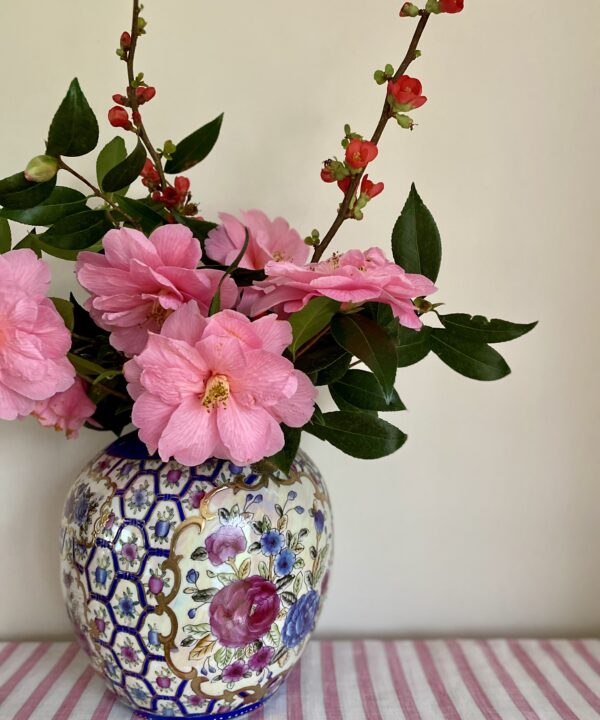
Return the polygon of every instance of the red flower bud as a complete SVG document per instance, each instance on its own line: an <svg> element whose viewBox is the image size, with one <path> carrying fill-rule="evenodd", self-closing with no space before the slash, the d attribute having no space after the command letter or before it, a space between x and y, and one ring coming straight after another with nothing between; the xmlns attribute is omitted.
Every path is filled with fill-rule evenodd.
<svg viewBox="0 0 600 720"><path fill-rule="evenodd" d="M382 192L384 188L384 182L374 183L369 179L367 173L363 177L361 184L361 194L365 194L370 199L374 198Z"/></svg>
<svg viewBox="0 0 600 720"><path fill-rule="evenodd" d="M130 105L129 104L127 97L121 94L114 94L112 97L113 101L119 105L126 106Z"/></svg>
<svg viewBox="0 0 600 720"><path fill-rule="evenodd" d="M174 181L174 186L182 200L185 199L189 191L190 185L190 181L187 177L181 176L177 176Z"/></svg>
<svg viewBox="0 0 600 720"><path fill-rule="evenodd" d="M142 120L141 115L138 111L134 111L132 114L132 118L134 123L139 126L141 124Z"/></svg>
<svg viewBox="0 0 600 720"><path fill-rule="evenodd" d="M391 98L391 104L395 105L394 109L398 111L406 111L415 109L420 107L427 101L427 97L422 95L422 86L419 80L404 75L395 80L390 80L388 84L388 97Z"/></svg>
<svg viewBox="0 0 600 720"><path fill-rule="evenodd" d="M452 14L460 12L464 9L464 0L439 0L439 11L442 13L448 13Z"/></svg>
<svg viewBox="0 0 600 720"><path fill-rule="evenodd" d="M347 176L337 182L338 186L340 189L344 194L347 192L351 182L352 182L352 178L351 176Z"/></svg>
<svg viewBox="0 0 600 720"><path fill-rule="evenodd" d="M129 32L125 31L121 34L120 41L120 46L122 50L129 50L131 46L131 36Z"/></svg>
<svg viewBox="0 0 600 720"><path fill-rule="evenodd" d="M373 160L378 156L378 148L372 141L365 141L355 138L350 141L346 148L346 162L352 169L360 169L364 168Z"/></svg>
<svg viewBox="0 0 600 720"><path fill-rule="evenodd" d="M153 86L149 86L144 88L144 101L147 102L151 100L156 94L156 90Z"/></svg>
<svg viewBox="0 0 600 720"><path fill-rule="evenodd" d="M160 181L160 177L154 165L150 159L147 159L143 168L140 174L142 178L142 184L148 188L152 189L158 185Z"/></svg>
<svg viewBox="0 0 600 720"><path fill-rule="evenodd" d="M325 165L322 169L320 175L321 178L324 182L331 183L335 181L335 179L329 166Z"/></svg>
<svg viewBox="0 0 600 720"><path fill-rule="evenodd" d="M121 127L125 129L131 129L131 124L129 118L128 112L123 107L115 106L109 110L108 115L108 119L110 124L114 127Z"/></svg>
<svg viewBox="0 0 600 720"><path fill-rule="evenodd" d="M172 208L178 205L180 200L178 191L173 187L167 187L162 194L160 200L167 208Z"/></svg>

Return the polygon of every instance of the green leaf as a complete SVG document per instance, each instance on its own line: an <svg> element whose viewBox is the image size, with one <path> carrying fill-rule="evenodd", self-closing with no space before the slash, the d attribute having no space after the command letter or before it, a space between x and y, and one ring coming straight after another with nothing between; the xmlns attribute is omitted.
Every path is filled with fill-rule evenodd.
<svg viewBox="0 0 600 720"><path fill-rule="evenodd" d="M537 322L525 324L519 324L497 319L488 319L479 315L471 316L467 314L455 314L439 315L440 320L446 329L454 334L475 342L490 343L499 343L513 340L529 332L536 326Z"/></svg>
<svg viewBox="0 0 600 720"><path fill-rule="evenodd" d="M364 459L373 459L386 456L394 452L404 444L407 436L394 426L383 420L365 413L360 414L352 412L337 411L323 414L325 424L317 424L313 422L306 426L305 430L317 437L328 442L352 457Z"/></svg>
<svg viewBox="0 0 600 720"><path fill-rule="evenodd" d="M245 238L244 243L238 255L233 262L224 272L220 280L215 294L211 302L208 315L210 316L220 311L221 287L227 276L231 275L238 266L242 259L248 247L250 237L248 229L245 227Z"/></svg>
<svg viewBox="0 0 600 720"><path fill-rule="evenodd" d="M67 328L71 331L73 331L74 325L74 307L72 303L61 298L51 297L50 299L54 304L56 309L62 318Z"/></svg>
<svg viewBox="0 0 600 720"><path fill-rule="evenodd" d="M306 373L312 373L324 370L333 366L343 358L348 357L349 359L349 354L334 341L329 333L320 339L308 350L301 355L297 360L295 364L296 368Z"/></svg>
<svg viewBox="0 0 600 720"><path fill-rule="evenodd" d="M127 156L127 151L123 137L117 136L104 146L99 154L96 163L96 174L99 187L102 187L104 179L109 171L125 160ZM129 187L128 186L119 189L124 195Z"/></svg>
<svg viewBox="0 0 600 720"><path fill-rule="evenodd" d="M502 356L495 350L484 343L470 341L447 330L433 329L431 333L431 346L434 353L446 364L458 373L470 378L483 381L491 381L501 379L510 373L510 368Z"/></svg>
<svg viewBox="0 0 600 720"><path fill-rule="evenodd" d="M99 135L98 122L82 91L76 77L71 83L67 92L52 121L49 131L46 154L57 157L62 155L72 157L85 155L96 147Z"/></svg>
<svg viewBox="0 0 600 720"><path fill-rule="evenodd" d="M9 177L0 180L0 205L7 209L24 209L31 208L39 204L48 198L56 185L56 176L50 180L40 183L32 182L27 180L23 172L19 172Z"/></svg>
<svg viewBox="0 0 600 720"><path fill-rule="evenodd" d="M12 240L10 227L8 221L4 218L0 218L0 254L7 252L11 249Z"/></svg>
<svg viewBox="0 0 600 720"><path fill-rule="evenodd" d="M292 327L293 338L289 348L293 358L295 358L297 351L306 343L312 339L328 325L333 317L337 312L340 306L340 302L324 297L315 297L308 302L301 310L292 314L288 319Z"/></svg>
<svg viewBox="0 0 600 720"><path fill-rule="evenodd" d="M288 475L299 448L302 429L298 428L290 428L282 423L281 427L285 440L285 445L280 451L268 459L274 464L286 475Z"/></svg>
<svg viewBox="0 0 600 720"><path fill-rule="evenodd" d="M157 227L166 224L166 219L159 213L160 205L151 205L139 200L135 200L124 196L117 196L115 200L120 208L137 221L145 234L149 234Z"/></svg>
<svg viewBox="0 0 600 720"><path fill-rule="evenodd" d="M367 365L374 374L381 386L384 396L389 403L393 397L396 370L396 351L392 341L382 328L377 325L374 321L364 315L356 314L349 315L339 314L334 317L331 324L332 332L334 338L338 344Z"/></svg>
<svg viewBox="0 0 600 720"><path fill-rule="evenodd" d="M102 189L106 192L116 192L130 185L133 181L137 179L144 166L147 155L146 151L142 143L138 140L137 144L132 153L106 173L101 184Z"/></svg>
<svg viewBox="0 0 600 720"><path fill-rule="evenodd" d="M53 189L48 198L34 207L18 210L4 209L0 210L0 216L23 224L41 226L50 226L62 218L81 211L85 209L86 197L80 192L68 187L57 186Z"/></svg>
<svg viewBox="0 0 600 720"><path fill-rule="evenodd" d="M392 249L395 262L409 273L416 273L424 275L435 283L440 268L442 252L440 235L436 224L431 214L421 199L413 183L407 200L401 214L396 223L392 235Z"/></svg>
<svg viewBox="0 0 600 720"><path fill-rule="evenodd" d="M35 230L33 230L12 249L30 249L34 251L38 257L42 258L42 253Z"/></svg>
<svg viewBox="0 0 600 720"><path fill-rule="evenodd" d="M78 252L84 249L95 249L94 245L99 244L102 237L112 226L103 211L86 210L86 211L69 216L58 221L54 226L38 237L38 241L42 249L49 254L66 259L76 259Z"/></svg>
<svg viewBox="0 0 600 720"><path fill-rule="evenodd" d="M210 152L214 146L218 138L220 131L223 118L223 113L213 120L200 128L179 142L165 166L165 172L171 174L179 173L187 170L202 161Z"/></svg>
<svg viewBox="0 0 600 720"><path fill-rule="evenodd" d="M395 344L396 344L397 361L398 367L407 367L420 361L426 357L431 349L431 337L430 339L431 328L427 326L422 326L420 330L414 330L398 325Z"/></svg>
<svg viewBox="0 0 600 720"><path fill-rule="evenodd" d="M401 411L406 409L395 389L390 403L386 401L379 383L374 375L366 371L353 369L348 371L340 380L331 385L330 389L333 399L337 402L337 398L357 408L372 411Z"/></svg>
<svg viewBox="0 0 600 720"><path fill-rule="evenodd" d="M218 226L214 223L185 216L175 212L174 211L173 215L177 222L183 224L193 231L195 237L200 241L203 241L211 230Z"/></svg>
<svg viewBox="0 0 600 720"><path fill-rule="evenodd" d="M318 371L314 380L314 384L317 386L323 386L332 384L344 376L348 370L352 357L348 352L344 351L344 353L332 364Z"/></svg>

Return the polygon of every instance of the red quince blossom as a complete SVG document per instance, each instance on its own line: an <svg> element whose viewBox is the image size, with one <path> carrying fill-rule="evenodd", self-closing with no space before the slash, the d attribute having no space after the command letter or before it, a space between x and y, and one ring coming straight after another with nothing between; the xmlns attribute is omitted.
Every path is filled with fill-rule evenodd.
<svg viewBox="0 0 600 720"><path fill-rule="evenodd" d="M125 129L131 129L131 124L128 112L122 107L118 106L114 106L109 110L108 115L108 119L110 124L114 127L121 127Z"/></svg>
<svg viewBox="0 0 600 720"><path fill-rule="evenodd" d="M369 141L365 141L358 138L354 138L347 145L345 158L348 165L354 169L363 169L378 156L378 149L374 142Z"/></svg>
<svg viewBox="0 0 600 720"><path fill-rule="evenodd" d="M329 166L325 165L322 169L320 175L322 180L327 183L331 183L335 181L335 178Z"/></svg>
<svg viewBox="0 0 600 720"><path fill-rule="evenodd" d="M352 177L351 176L347 176L340 180L339 180L337 184L340 189L344 194L347 192L352 181Z"/></svg>
<svg viewBox="0 0 600 720"><path fill-rule="evenodd" d="M366 173L362 179L360 193L367 195L368 199L372 199L378 195L382 192L384 188L384 182L373 183L369 178Z"/></svg>
<svg viewBox="0 0 600 720"><path fill-rule="evenodd" d="M406 111L415 109L420 107L427 101L427 97L422 95L422 84L418 79L412 78L406 75L403 75L395 80L390 80L388 84L388 94L398 107L398 110Z"/></svg>
<svg viewBox="0 0 600 720"><path fill-rule="evenodd" d="M464 9L464 0L439 0L439 11L442 13L447 13L452 14L460 12Z"/></svg>
<svg viewBox="0 0 600 720"><path fill-rule="evenodd" d="M147 159L141 172L140 176L142 179L142 184L150 189L154 189L160 182L160 177L156 168L151 160Z"/></svg>

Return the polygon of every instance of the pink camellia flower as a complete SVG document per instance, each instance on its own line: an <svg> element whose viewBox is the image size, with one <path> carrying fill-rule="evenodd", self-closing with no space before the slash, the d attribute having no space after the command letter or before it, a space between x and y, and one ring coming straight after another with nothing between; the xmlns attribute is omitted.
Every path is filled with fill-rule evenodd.
<svg viewBox="0 0 600 720"><path fill-rule="evenodd" d="M235 581L219 590L212 600L209 609L209 619L212 632L223 646L233 648L242 647L259 639L267 633L279 613L280 601L275 584L258 576L251 576L245 579Z"/></svg>
<svg viewBox="0 0 600 720"><path fill-rule="evenodd" d="M78 281L92 294L86 305L96 324L111 332L111 345L129 355L139 353L144 348L149 332L158 332L167 316L187 301L194 299L206 315L223 273L213 269L197 269L202 254L200 246L190 230L182 225L173 224L158 228L147 239L141 232L126 228L110 230L103 238L104 254L79 252L76 268ZM237 288L232 279L226 278L221 288L221 307L232 307L237 299Z"/></svg>
<svg viewBox="0 0 600 720"><path fill-rule="evenodd" d="M83 382L80 378L76 378L74 383L66 390L58 393L46 400L37 402L31 414L45 427L52 427L56 430L65 432L67 438L77 438L81 426L95 413L96 405L89 399Z"/></svg>
<svg viewBox="0 0 600 720"><path fill-rule="evenodd" d="M298 232L290 227L286 220L279 217L272 221L260 210L251 210L241 213L241 221L226 213L219 214L221 225L210 232L206 240L206 254L214 260L225 265L231 265L243 248L247 227L249 236L249 245L238 267L256 270L263 269L268 261L288 261L303 265L308 259L309 249Z"/></svg>
<svg viewBox="0 0 600 720"><path fill-rule="evenodd" d="M213 565L218 566L234 558L246 549L247 543L244 533L240 527L230 526L221 526L216 532L208 536L206 540L206 548L209 560Z"/></svg>
<svg viewBox="0 0 600 720"><path fill-rule="evenodd" d="M227 459L240 466L250 464L279 451L285 444L280 422L292 427L302 427L312 416L316 390L308 378L280 355L291 341L291 325L270 315L253 322L238 312L227 309L205 319L196 303L189 302L166 319L161 335L151 334L143 352L125 364L125 373L134 402L132 421L139 429L139 436L152 453L157 450L164 461L172 457L184 465L199 465L211 456Z"/></svg>
<svg viewBox="0 0 600 720"><path fill-rule="evenodd" d="M28 415L33 411L38 401L44 401L59 392L67 390L73 383L75 372L66 356L71 344L70 334L53 304L46 296L50 280L50 272L46 263L38 258L31 249L17 249L0 255L0 336L0 419L11 420Z"/></svg>
<svg viewBox="0 0 600 720"><path fill-rule="evenodd" d="M377 302L389 305L401 324L417 330L422 325L411 300L435 292L436 288L430 280L423 275L406 273L401 267L388 260L379 248L371 248L365 252L353 250L327 260L300 267L290 263L269 263L265 269L267 279L254 284L252 292L260 291L262 295L254 299L250 314L257 315L273 308L280 314L289 314L301 310L313 297L324 296L345 303L356 305L369 301Z"/></svg>

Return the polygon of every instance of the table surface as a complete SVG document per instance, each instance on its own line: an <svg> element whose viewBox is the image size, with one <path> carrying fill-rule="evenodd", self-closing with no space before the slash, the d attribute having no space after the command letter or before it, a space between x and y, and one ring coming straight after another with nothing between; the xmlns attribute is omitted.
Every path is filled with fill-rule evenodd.
<svg viewBox="0 0 600 720"><path fill-rule="evenodd" d="M300 664L277 695L260 710L248 716L254 720L455 720L586 720L600 717L600 640L497 640L371 641L311 642ZM136 715L117 702L87 664L86 658L75 643L0 643L0 720L131 720Z"/></svg>

